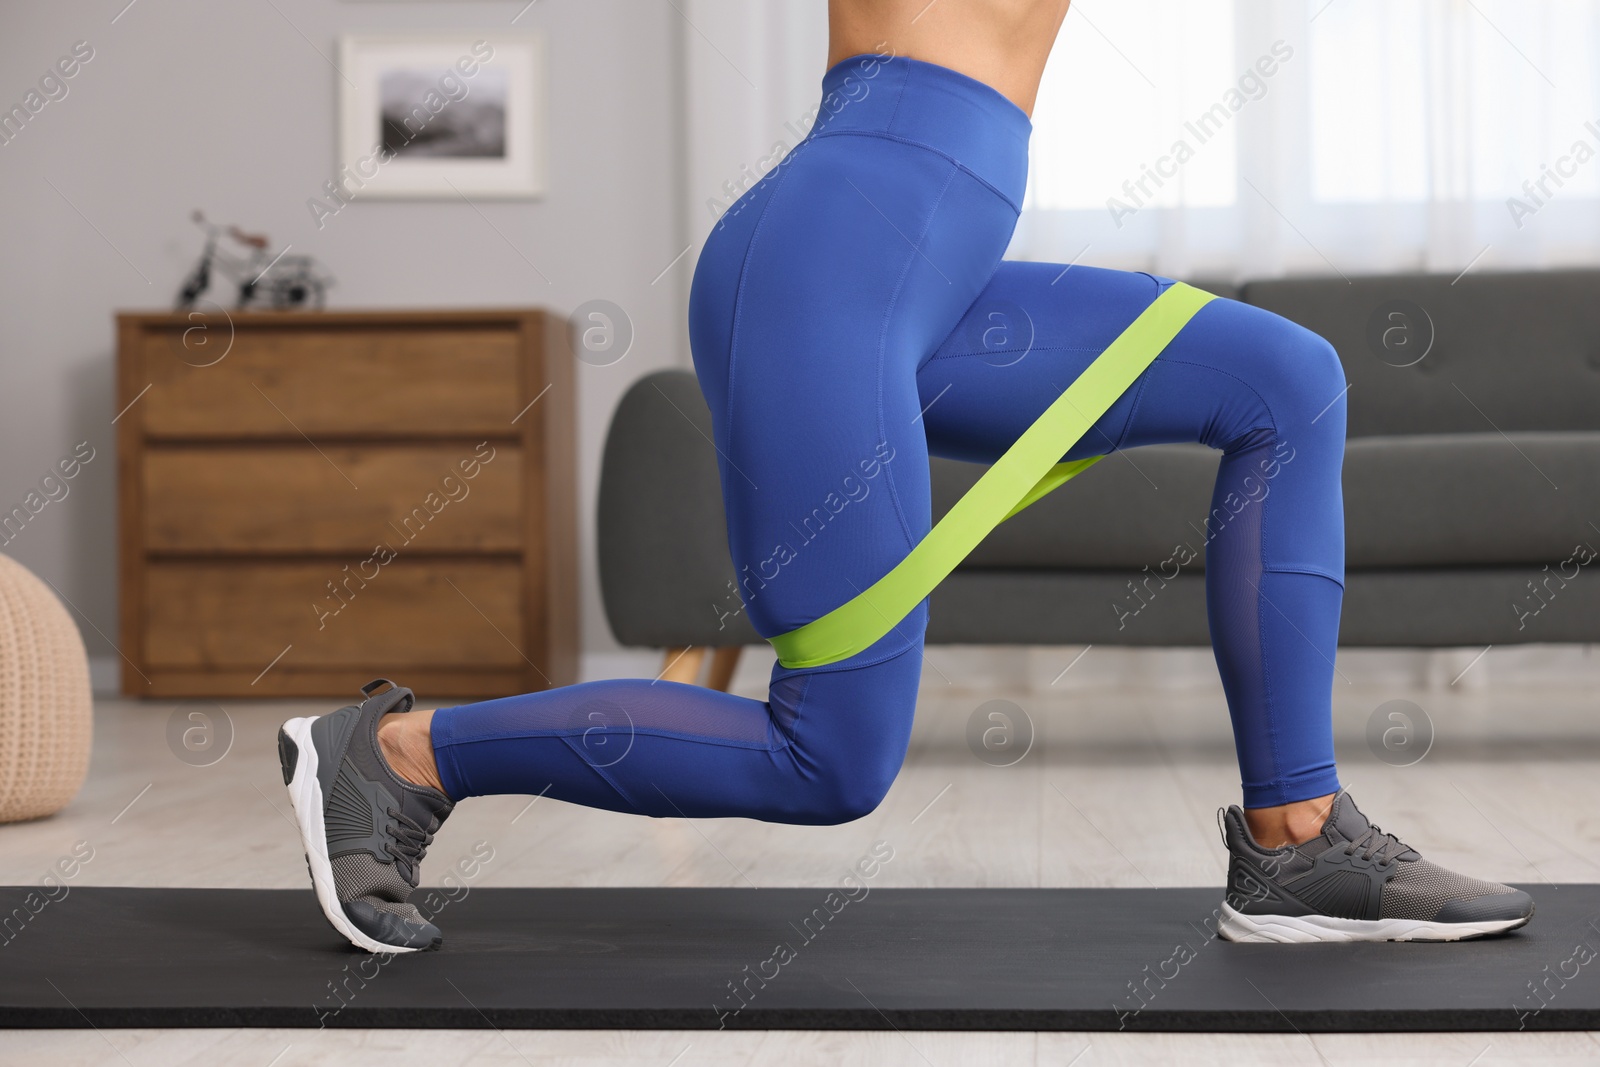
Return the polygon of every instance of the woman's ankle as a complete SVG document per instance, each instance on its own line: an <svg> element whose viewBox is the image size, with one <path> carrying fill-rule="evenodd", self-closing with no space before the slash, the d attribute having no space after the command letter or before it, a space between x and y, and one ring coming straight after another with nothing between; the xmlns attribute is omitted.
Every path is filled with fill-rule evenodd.
<svg viewBox="0 0 1600 1067"><path fill-rule="evenodd" d="M434 710L415 710L404 713L389 712L380 719L377 734L380 752L392 771L403 780L412 784L426 786L444 792L432 746L431 735L431 721Z"/></svg>
<svg viewBox="0 0 1600 1067"><path fill-rule="evenodd" d="M1274 848L1305 843L1320 834L1337 793L1277 806L1244 809L1246 823L1257 844L1265 848Z"/></svg>

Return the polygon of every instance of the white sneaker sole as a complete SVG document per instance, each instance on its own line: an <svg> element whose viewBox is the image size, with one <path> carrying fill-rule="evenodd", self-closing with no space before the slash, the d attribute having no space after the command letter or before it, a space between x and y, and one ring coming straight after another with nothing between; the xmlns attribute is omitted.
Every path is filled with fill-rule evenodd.
<svg viewBox="0 0 1600 1067"><path fill-rule="evenodd" d="M355 946L374 953L399 953L423 951L419 948L389 945L375 940L355 927L344 913L336 892L325 832L323 798L318 775L318 756L309 733L315 717L293 718L282 725L282 731L297 748L294 772L287 786L301 836L305 856L318 902L329 923Z"/></svg>
<svg viewBox="0 0 1600 1067"><path fill-rule="evenodd" d="M1532 916L1508 920L1454 923L1401 919L1361 920L1322 916L1246 915L1224 902L1218 927L1219 937L1232 942L1284 943L1379 941L1453 941L1470 939L1506 932L1526 924Z"/></svg>

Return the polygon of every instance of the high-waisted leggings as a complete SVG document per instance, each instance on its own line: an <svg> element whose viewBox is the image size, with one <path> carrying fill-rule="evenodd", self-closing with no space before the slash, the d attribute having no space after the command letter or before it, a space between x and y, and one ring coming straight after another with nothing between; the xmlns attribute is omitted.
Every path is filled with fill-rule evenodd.
<svg viewBox="0 0 1600 1067"><path fill-rule="evenodd" d="M1030 120L995 89L943 67L901 57L855 56L827 71L817 120L808 137L724 213L699 254L688 309L694 367L711 412L733 564L749 621L766 638L798 628L849 600L894 567L931 527L929 454L992 463L1172 280L1142 273L1002 259L1023 202ZM1342 467L1346 381L1332 346L1311 332L1261 309L1220 298L1205 306L1063 460L1161 443L1200 442L1222 452L1215 489L1204 562L1209 630L1235 733L1245 806L1273 806L1337 792L1329 703L1343 587ZM515 792L649 816L728 817L820 825L856 819L878 806L905 758L919 685L927 600L874 645L849 659L804 670L775 664L766 701L651 679L598 681L438 710L431 725L441 780L451 797ZM1108 538L1117 536L1118 514L1094 516Z"/></svg>

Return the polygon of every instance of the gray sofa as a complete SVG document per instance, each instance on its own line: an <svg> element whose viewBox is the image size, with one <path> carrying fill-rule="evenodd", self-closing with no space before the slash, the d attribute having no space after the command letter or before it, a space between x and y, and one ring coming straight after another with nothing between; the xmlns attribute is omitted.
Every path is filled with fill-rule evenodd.
<svg viewBox="0 0 1600 1067"><path fill-rule="evenodd" d="M1347 646L1441 646L1600 641L1600 561L1589 563L1600 550L1600 271L1285 279L1200 287L1276 312L1326 337L1338 351L1348 379L1348 441L1343 476L1346 517L1346 587L1339 642ZM1198 444L1134 449L1138 469L1112 456L999 528L932 594L929 643L1207 645L1202 557L1187 566L1140 612L1128 585L1161 565L1182 542L1199 550L1219 453ZM760 643L735 598L708 411L691 372L664 370L636 382L615 411L604 452L599 499L599 563L605 607L615 637L626 646L726 646ZM935 458L931 465L935 520L982 474L982 467Z"/></svg>

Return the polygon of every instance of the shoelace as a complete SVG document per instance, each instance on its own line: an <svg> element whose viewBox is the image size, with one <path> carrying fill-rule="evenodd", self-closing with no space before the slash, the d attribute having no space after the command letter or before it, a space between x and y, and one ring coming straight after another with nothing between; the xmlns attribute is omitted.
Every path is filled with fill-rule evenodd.
<svg viewBox="0 0 1600 1067"><path fill-rule="evenodd" d="M419 865L433 839L433 835L416 822L397 809L391 807L386 809L387 815L397 821L388 828L390 839L384 843L384 848L392 857L405 863L409 868L407 880L412 884L416 884Z"/></svg>
<svg viewBox="0 0 1600 1067"><path fill-rule="evenodd" d="M1395 857L1410 850L1409 846L1400 841L1395 835L1383 832L1375 824L1369 824L1368 829L1345 846L1344 851L1346 855L1352 855L1359 849L1363 849L1362 858L1371 861L1376 853L1379 866L1385 866L1394 861Z"/></svg>

